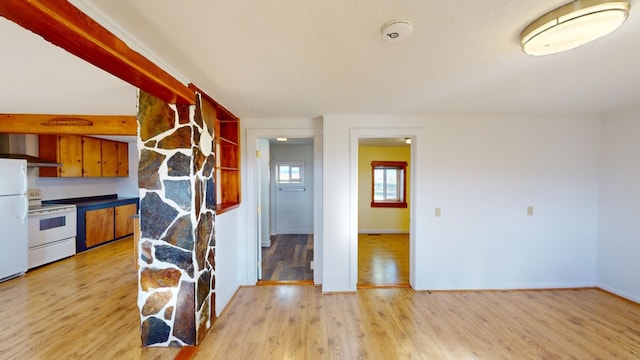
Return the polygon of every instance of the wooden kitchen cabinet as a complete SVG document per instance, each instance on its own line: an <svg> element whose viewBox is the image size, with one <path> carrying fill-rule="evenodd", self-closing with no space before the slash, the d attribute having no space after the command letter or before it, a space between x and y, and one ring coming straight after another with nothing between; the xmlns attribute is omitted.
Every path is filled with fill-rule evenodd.
<svg viewBox="0 0 640 360"><path fill-rule="evenodd" d="M101 139L88 137L82 137L82 153L83 159L82 163L83 169L82 177L98 177L102 176L102 164L101 160L102 156L101 151L102 147L102 143Z"/></svg>
<svg viewBox="0 0 640 360"><path fill-rule="evenodd" d="M63 167L43 167L39 168L41 177L82 177L82 137L73 135L41 135L39 138L40 157L53 162L61 163Z"/></svg>
<svg viewBox="0 0 640 360"><path fill-rule="evenodd" d="M118 143L114 141L102 140L101 143L101 152L102 154L101 161L102 177L113 177L118 176Z"/></svg>
<svg viewBox="0 0 640 360"><path fill-rule="evenodd" d="M115 238L120 238L125 236L130 235L134 232L134 222L133 217L137 212L137 204L129 204L125 205L115 206Z"/></svg>
<svg viewBox="0 0 640 360"><path fill-rule="evenodd" d="M42 177L129 177L128 166L128 143L84 136L74 135L39 135L39 156L47 160L60 163L62 167L53 168L41 167L38 174Z"/></svg>
<svg viewBox="0 0 640 360"><path fill-rule="evenodd" d="M118 163L117 172L117 176L122 177L129 177L129 154L128 150L129 146L128 143L116 142L117 146Z"/></svg>
<svg viewBox="0 0 640 360"><path fill-rule="evenodd" d="M87 248L107 242L114 239L114 207L110 207L101 209L86 211L85 216L85 242Z"/></svg>
<svg viewBox="0 0 640 360"><path fill-rule="evenodd" d="M94 246L119 238L133 234L133 221L132 216L137 213L137 204L128 204L94 210L85 211L85 243L87 248Z"/></svg>
<svg viewBox="0 0 640 360"><path fill-rule="evenodd" d="M138 206L137 198L121 200L116 199L112 201L108 199L96 202L90 200L87 207L82 203L77 203L78 215L78 233L76 241L76 251L80 252L95 246L132 235L134 232L134 221L132 217L137 214Z"/></svg>

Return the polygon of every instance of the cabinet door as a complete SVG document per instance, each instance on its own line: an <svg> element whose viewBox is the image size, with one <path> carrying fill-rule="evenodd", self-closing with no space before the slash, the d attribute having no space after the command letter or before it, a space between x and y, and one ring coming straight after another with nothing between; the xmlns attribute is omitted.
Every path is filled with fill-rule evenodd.
<svg viewBox="0 0 640 360"><path fill-rule="evenodd" d="M101 154L101 139L95 138L86 137L82 137L82 157L83 177L100 177L102 173Z"/></svg>
<svg viewBox="0 0 640 360"><path fill-rule="evenodd" d="M58 149L59 145L58 136L54 135L39 135L38 139L39 157L52 162L58 162ZM40 177L56 177L60 176L60 169L55 167L39 167L38 169Z"/></svg>
<svg viewBox="0 0 640 360"><path fill-rule="evenodd" d="M134 219L131 217L137 213L137 204L128 204L126 205L115 206L115 237L118 238L128 235L132 234L134 229Z"/></svg>
<svg viewBox="0 0 640 360"><path fill-rule="evenodd" d="M103 177L114 177L118 175L118 143L114 141L105 140L101 140L101 151L102 155L101 160L101 168Z"/></svg>
<svg viewBox="0 0 640 360"><path fill-rule="evenodd" d="M114 239L114 207L87 211L85 214L85 239L86 247L88 248Z"/></svg>
<svg viewBox="0 0 640 360"><path fill-rule="evenodd" d="M128 143L117 142L118 161L117 176L124 177L128 177L129 175L128 149Z"/></svg>
<svg viewBox="0 0 640 360"><path fill-rule="evenodd" d="M59 176L64 177L82 177L82 139L80 136L68 135L60 135L58 138L58 157L57 161L63 165L59 169Z"/></svg>

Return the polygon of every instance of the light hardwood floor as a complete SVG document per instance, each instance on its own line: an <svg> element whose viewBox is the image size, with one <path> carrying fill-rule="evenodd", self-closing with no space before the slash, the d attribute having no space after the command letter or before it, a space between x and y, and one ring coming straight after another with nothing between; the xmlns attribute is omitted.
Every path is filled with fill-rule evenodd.
<svg viewBox="0 0 640 360"><path fill-rule="evenodd" d="M180 349L156 348L141 348L139 315L137 305L137 276L134 267L132 238L127 238L28 272L25 276L0 283L0 359L174 359Z"/></svg>
<svg viewBox="0 0 640 360"><path fill-rule="evenodd" d="M406 288L360 290L356 293L323 295L317 286L278 286L241 288L198 348L194 359L469 359L640 359L640 306L596 289L537 291L416 292Z"/></svg>
<svg viewBox="0 0 640 360"><path fill-rule="evenodd" d="M379 289L361 289L357 293L339 294L322 294L319 286L272 286L240 288L197 349L194 359L396 359L400 358L445 359L640 359L640 305L595 289L540 291L415 292L407 288ZM30 272L24 277L0 283L0 359L173 359L180 353L178 349L140 347L138 311L136 305L136 275L133 269L131 239L125 239Z"/></svg>
<svg viewBox="0 0 640 360"><path fill-rule="evenodd" d="M409 286L409 234L378 234L374 235L366 234L358 234L358 286L361 288L383 286Z"/></svg>

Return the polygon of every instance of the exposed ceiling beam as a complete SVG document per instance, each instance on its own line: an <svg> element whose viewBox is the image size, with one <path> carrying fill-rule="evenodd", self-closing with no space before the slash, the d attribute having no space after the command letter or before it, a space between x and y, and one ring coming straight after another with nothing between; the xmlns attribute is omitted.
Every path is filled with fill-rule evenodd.
<svg viewBox="0 0 640 360"><path fill-rule="evenodd" d="M131 49L121 40L67 1L55 0L1 0L0 5L0 15L41 36L52 43L131 84L169 103L176 104L194 104L196 99L193 91L142 55Z"/></svg>
<svg viewBox="0 0 640 360"><path fill-rule="evenodd" d="M94 135L137 135L137 125L136 116L104 115L51 115L29 114L0 114L0 133L37 134L71 134Z"/></svg>

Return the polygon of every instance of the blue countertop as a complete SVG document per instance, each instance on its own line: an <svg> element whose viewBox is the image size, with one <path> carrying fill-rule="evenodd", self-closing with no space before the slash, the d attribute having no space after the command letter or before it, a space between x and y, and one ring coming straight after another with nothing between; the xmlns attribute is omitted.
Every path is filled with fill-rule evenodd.
<svg viewBox="0 0 640 360"><path fill-rule="evenodd" d="M109 195L93 196L89 197L69 198L65 199L45 200L41 202L44 204L75 204L79 208L84 207L88 207L100 205L109 205L114 206L126 204L137 203L140 198L134 197L119 197L115 194L111 194Z"/></svg>

